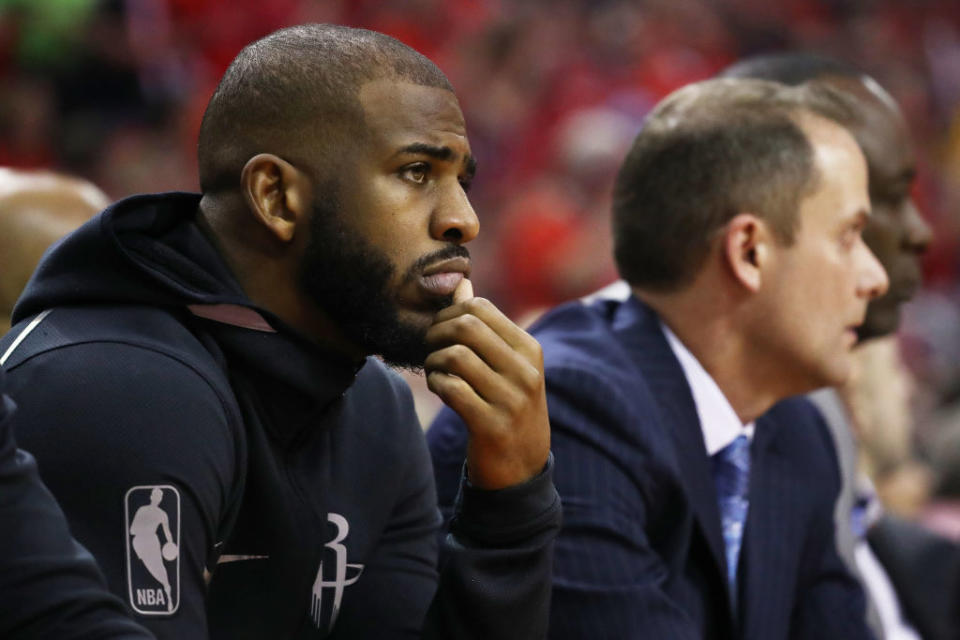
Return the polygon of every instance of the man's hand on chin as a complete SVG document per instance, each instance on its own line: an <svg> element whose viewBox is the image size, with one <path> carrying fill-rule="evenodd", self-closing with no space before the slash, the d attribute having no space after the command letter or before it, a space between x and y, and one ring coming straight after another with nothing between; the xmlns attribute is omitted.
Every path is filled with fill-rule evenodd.
<svg viewBox="0 0 960 640"><path fill-rule="evenodd" d="M499 489L525 482L541 472L549 458L550 432L545 393L542 350L538 342L509 319L487 299L473 297L472 284L465 278L454 293L454 304L438 313L425 338L432 351L424 363L428 387L464 419L468 431L467 466L470 483L482 489Z"/></svg>

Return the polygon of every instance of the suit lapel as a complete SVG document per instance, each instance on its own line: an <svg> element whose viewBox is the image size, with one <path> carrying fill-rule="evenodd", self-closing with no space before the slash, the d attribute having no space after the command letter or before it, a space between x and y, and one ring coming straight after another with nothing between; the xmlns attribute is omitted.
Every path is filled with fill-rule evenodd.
<svg viewBox="0 0 960 640"><path fill-rule="evenodd" d="M715 488L710 461L706 451L701 427L691 392L681 367L663 334L657 313L632 296L619 309L613 326L641 371L657 404L664 429L674 441L679 467L678 472L690 500L698 527L706 540L723 585L727 585L725 552Z"/></svg>
<svg viewBox="0 0 960 640"><path fill-rule="evenodd" d="M791 463L791 452L781 450L777 445L776 437L782 426L768 413L757 420L754 440L751 449L752 467L749 493L750 503L739 574L739 612L744 638L767 638L789 618L794 596L794 581L787 577L795 574L796 550L802 547L801 535L804 528L797 525L797 510L791 497L806 488L798 485Z"/></svg>

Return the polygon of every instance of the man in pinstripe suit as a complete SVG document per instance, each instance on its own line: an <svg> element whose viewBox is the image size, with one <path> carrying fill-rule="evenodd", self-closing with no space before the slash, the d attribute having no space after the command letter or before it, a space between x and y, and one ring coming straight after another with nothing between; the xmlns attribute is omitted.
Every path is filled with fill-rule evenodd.
<svg viewBox="0 0 960 640"><path fill-rule="evenodd" d="M839 486L835 456L823 420L806 400L784 398L845 379L867 303L887 290L887 276L860 236L870 214L865 160L851 135L836 122L841 105L827 89L786 87L762 81L715 80L686 87L667 98L650 115L621 168L615 188L613 214L616 262L630 289L626 298L565 305L546 315L531 331L543 345L558 489L564 502L564 528L555 550L551 638L610 638L796 640L830 638L857 640L871 637L863 618L863 594L838 557L833 544L833 506ZM451 503L464 435L454 415L442 412L429 434L442 505Z"/></svg>

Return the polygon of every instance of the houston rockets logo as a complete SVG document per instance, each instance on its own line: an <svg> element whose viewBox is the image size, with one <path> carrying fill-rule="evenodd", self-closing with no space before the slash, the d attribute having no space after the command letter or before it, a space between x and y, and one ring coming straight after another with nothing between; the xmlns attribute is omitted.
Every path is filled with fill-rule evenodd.
<svg viewBox="0 0 960 640"><path fill-rule="evenodd" d="M324 545L325 547L312 590L311 617L316 628L332 630L340 610L345 588L357 582L364 568L362 564L347 563L347 549L342 543L349 535L349 522L342 516L335 513L328 513L328 522L332 524L336 531L332 540Z"/></svg>

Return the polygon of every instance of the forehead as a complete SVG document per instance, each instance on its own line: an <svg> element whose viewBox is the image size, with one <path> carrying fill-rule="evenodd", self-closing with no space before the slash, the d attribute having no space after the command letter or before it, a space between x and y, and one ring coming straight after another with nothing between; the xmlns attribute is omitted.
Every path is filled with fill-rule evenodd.
<svg viewBox="0 0 960 640"><path fill-rule="evenodd" d="M464 118L454 93L445 89L425 86L393 79L378 79L361 85L359 99L363 110L365 129L374 144L380 143L389 147L400 147L415 143L452 147L454 151L463 156L470 155Z"/></svg>
<svg viewBox="0 0 960 640"><path fill-rule="evenodd" d="M814 163L818 174L817 188L805 201L833 220L855 216L870 211L869 198L867 190L867 169L865 159L857 143L846 129L826 119L808 116L800 119L801 126L812 146Z"/></svg>
<svg viewBox="0 0 960 640"><path fill-rule="evenodd" d="M879 183L894 182L906 179L913 175L916 162L912 142L905 123L901 115L878 102L872 100L864 109L864 120L856 127L852 129L867 159L869 166L872 180Z"/></svg>

